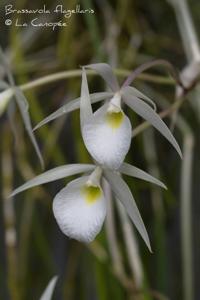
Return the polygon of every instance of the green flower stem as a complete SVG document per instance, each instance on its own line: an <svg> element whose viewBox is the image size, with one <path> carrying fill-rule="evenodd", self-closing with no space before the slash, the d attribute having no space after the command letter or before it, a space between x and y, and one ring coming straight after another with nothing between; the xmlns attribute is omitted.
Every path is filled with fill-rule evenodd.
<svg viewBox="0 0 200 300"><path fill-rule="evenodd" d="M42 77L19 86L19 88L23 91L25 91L53 82L69 78L73 78L80 77L83 71L79 70L71 70L69 71L63 71ZM155 83L159 84L170 85L174 85L175 83L173 79L169 77L160 76L149 74L141 74L138 78L138 79ZM125 77L131 74L131 71L120 69L115 69L115 74L120 77ZM98 74L93 71L89 70L87 70L87 75L96 75Z"/></svg>

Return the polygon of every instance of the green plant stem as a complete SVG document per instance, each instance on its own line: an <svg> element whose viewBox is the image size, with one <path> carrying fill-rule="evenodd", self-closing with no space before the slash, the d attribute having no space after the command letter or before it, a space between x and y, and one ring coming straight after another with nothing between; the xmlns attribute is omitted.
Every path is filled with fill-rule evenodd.
<svg viewBox="0 0 200 300"><path fill-rule="evenodd" d="M153 186L150 187L151 198L154 216L154 220L153 225L154 232L155 248L158 254L154 257L155 261L155 273L157 288L160 292L166 292L166 274L167 262L166 257L167 259L166 246L166 238L165 234L166 230L165 225L165 216L163 202L163 197L161 189L158 189ZM153 128L148 128L150 129L144 132L143 131L144 152L147 162L149 173L155 177L160 179L160 173L158 160L156 148L155 138Z"/></svg>
<svg viewBox="0 0 200 300"><path fill-rule="evenodd" d="M79 70L71 70L69 71L63 71L42 77L19 86L19 87L22 91L26 91L40 86L61 80L69 78L73 78L80 77L83 71ZM176 83L175 82L172 78L168 77L160 76L149 74L144 74L144 73L139 76L138 75L138 79L155 83L160 84L169 85L173 85ZM131 71L119 69L115 69L115 74L120 77L126 77L126 76L130 75ZM93 71L87 70L87 75L96 75L98 74Z"/></svg>
<svg viewBox="0 0 200 300"><path fill-rule="evenodd" d="M194 139L189 130L184 140L184 145L183 150L184 160L182 165L181 178L181 227L182 248L183 276L183 283L184 299L190 300L194 299L193 282L193 270L192 265L193 267L192 242L192 233L191 210L191 206L192 200L191 189L192 171L193 151L194 143Z"/></svg>
<svg viewBox="0 0 200 300"><path fill-rule="evenodd" d="M192 131L185 119L179 114L177 116L176 123L177 127L180 131L183 137L183 158L181 172L181 184L180 188L181 210L181 232L182 254L183 276L183 299L188 300L194 299L193 280L193 264L192 241L192 229L191 214L192 192L191 194L192 186L192 166L194 143L194 136ZM157 97L159 100L159 104L164 110L164 112L168 112L166 108L168 104L166 100L161 95L156 93ZM183 99L179 99L178 101L180 104Z"/></svg>
<svg viewBox="0 0 200 300"><path fill-rule="evenodd" d="M3 208L5 223L5 237L7 257L8 267L8 272L7 278L10 295L12 300L20 300L19 293L17 271L17 264L16 241L16 220L15 216L14 203L12 198L8 199L7 197L10 193L12 189L12 183L13 177L12 166L11 139L6 126L5 125L2 137L2 150L3 148L2 155L2 188L3 204Z"/></svg>
<svg viewBox="0 0 200 300"><path fill-rule="evenodd" d="M174 9L179 27L185 51L189 62L194 61L199 61L200 59L200 48L195 28L194 27L193 21L190 13L188 5L187 0L168 0L168 1L172 6Z"/></svg>

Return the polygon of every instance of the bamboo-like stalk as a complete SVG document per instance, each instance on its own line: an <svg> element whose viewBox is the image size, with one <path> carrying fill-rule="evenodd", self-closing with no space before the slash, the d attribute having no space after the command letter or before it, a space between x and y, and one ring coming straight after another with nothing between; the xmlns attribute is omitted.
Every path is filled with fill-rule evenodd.
<svg viewBox="0 0 200 300"><path fill-rule="evenodd" d="M106 229L107 237L107 238L109 249L111 255L113 267L116 274L118 278L124 282L128 279L127 278L122 261L122 257L120 252L119 249L115 228L114 215L113 207L111 190L109 185L104 179L103 181L103 187L105 196L107 203Z"/></svg>
<svg viewBox="0 0 200 300"><path fill-rule="evenodd" d="M191 15L189 9L188 5L187 0L167 0L172 6L174 9L177 19L184 47L187 57L189 63L193 61L200 61L200 48L199 43L196 32Z"/></svg>
<svg viewBox="0 0 200 300"><path fill-rule="evenodd" d="M194 139L192 135L189 131L184 140L183 155L184 159L182 164L181 177L181 191L180 195L181 199L181 227L182 249L183 282L184 300L190 300L194 299L194 290L193 283L194 285L193 276L193 255L192 250L193 252L192 242L193 244L192 235L191 208L192 198L191 184L192 180L192 167L193 155ZM188 128L184 129L188 131Z"/></svg>
<svg viewBox="0 0 200 300"><path fill-rule="evenodd" d="M191 182L192 174L192 164L194 141L194 136L190 127L186 121L181 115L177 115L176 124L181 133L183 137L183 158L181 172L180 198L181 206L181 242L182 246L181 248L182 252L183 278L183 295L185 300L194 300L193 279L193 267L192 232L191 213L192 191L192 180ZM167 102L163 96L153 91L154 94L158 100L158 104L164 109L168 106ZM151 91L150 87L148 91Z"/></svg>
<svg viewBox="0 0 200 300"><path fill-rule="evenodd" d="M192 166L193 150L194 138L191 130L187 124L182 124L182 128L185 134L184 143L184 151L183 153L184 157L181 174L181 216L182 250L183 272L183 282L184 300L194 300L193 271L193 255L192 238L191 234L192 230L191 217L191 186ZM183 78L185 77L187 81L191 80L195 81L200 75L200 45L190 12L187 0L168 0L172 5L175 11L185 51L189 64L183 71ZM194 96L192 100L196 102L199 108L199 95L196 93L196 100ZM197 108L197 115L199 119L199 111Z"/></svg>
<svg viewBox="0 0 200 300"><path fill-rule="evenodd" d="M8 284L8 256L6 244L6 231L4 211L3 212L4 205L4 201L2 193L2 189L1 188L0 195L0 246L1 244L0 251L0 266L1 264L0 273L0 297L3 299L8 300L10 299L9 295ZM3 183L3 170L2 166L3 154L3 146L1 142L0 147L0 178L2 185ZM0 131L2 137L5 128L1 127Z"/></svg>
<svg viewBox="0 0 200 300"><path fill-rule="evenodd" d="M122 228L123 231L127 254L130 268L131 268L132 275L134 279L136 290L138 290L142 289L144 276L143 271L142 265L141 258L139 254L138 244L135 235L131 222L125 211L124 207L122 205L118 200L117 202L117 207L119 215L121 220Z"/></svg>
<svg viewBox="0 0 200 300"><path fill-rule="evenodd" d="M155 186L151 186L150 188L152 205L154 214L154 229L155 251L157 254L155 257L155 272L157 280L157 284L159 291L166 292L166 256L167 258L166 249L165 224L165 216L164 212L162 191ZM154 133L152 128L149 128L148 131L143 132L144 152L145 158L146 156L147 166L150 174L157 178L160 178L160 171L158 165L157 150L156 152L155 138Z"/></svg>
<svg viewBox="0 0 200 300"><path fill-rule="evenodd" d="M48 75L42 77L29 82L18 87L23 91L26 91L40 86L61 80L67 79L68 78L72 78L81 77L82 71L80 70L71 70L67 71L63 71ZM153 82L159 84L174 85L174 80L168 77L161 76L150 74L146 74L144 73L139 76L138 75L138 79L142 79L141 80ZM115 69L114 71L117 76L124 77L130 75L131 71L127 70L119 69ZM87 70L87 75L91 76L92 75L96 75L98 74L93 71Z"/></svg>
<svg viewBox="0 0 200 300"><path fill-rule="evenodd" d="M5 223L5 232L6 248L8 264L8 284L11 297L12 300L20 300L19 295L19 291L17 273L17 267L16 238L15 215L13 198L8 199L8 195L11 193L13 176L12 167L11 142L10 138L5 138L6 136L8 137L8 132L4 126L4 130L2 139L3 143L2 162L2 182L3 208Z"/></svg>

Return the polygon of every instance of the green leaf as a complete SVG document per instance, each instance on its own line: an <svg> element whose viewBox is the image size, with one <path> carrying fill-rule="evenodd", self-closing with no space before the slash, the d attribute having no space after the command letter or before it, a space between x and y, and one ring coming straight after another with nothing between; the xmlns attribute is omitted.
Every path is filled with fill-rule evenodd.
<svg viewBox="0 0 200 300"><path fill-rule="evenodd" d="M45 172L35 177L16 189L11 193L10 197L14 196L19 193L28 189L39 185L57 180L66 177L80 173L91 171L95 170L95 165L89 164L68 164L70 165L65 165L58 167L55 168Z"/></svg>
<svg viewBox="0 0 200 300"><path fill-rule="evenodd" d="M127 213L141 235L151 253L151 248L149 238L144 224L139 211L136 204L131 192L128 186L122 178L116 172L106 169L108 170L104 170L104 175L107 180L108 181L115 196L124 206L126 210Z"/></svg>
<svg viewBox="0 0 200 300"><path fill-rule="evenodd" d="M35 128L33 129L35 130L59 117L63 116L64 114L69 113L79 108L80 108L80 97L77 98L67 103L54 112L37 124ZM104 100L109 97L113 97L113 93L103 92L101 93L96 93L90 94L91 103L96 103L100 101Z"/></svg>
<svg viewBox="0 0 200 300"><path fill-rule="evenodd" d="M55 287L58 277L56 276L54 276L49 282L47 286L40 299L41 300L51 300Z"/></svg>
<svg viewBox="0 0 200 300"><path fill-rule="evenodd" d="M113 72L111 67L108 64L104 63L96 63L98 64L94 64L86 65L85 68L88 68L96 71L106 82L113 92L116 92L120 90L119 84L116 77Z"/></svg>
<svg viewBox="0 0 200 300"><path fill-rule="evenodd" d="M161 181L150 175L144 171L138 168L127 163L123 163L119 169L119 173L120 172L126 175L127 175L140 179L145 180L145 181L153 183L165 189L167 189L167 188L164 183L161 182Z"/></svg>
<svg viewBox="0 0 200 300"><path fill-rule="evenodd" d="M122 91L122 96L125 103L139 115L145 119L146 120L160 132L173 146L176 150L182 159L182 153L180 148L177 142L172 134L166 125L157 113L148 105L144 102L139 100L128 92L128 90L124 88Z"/></svg>

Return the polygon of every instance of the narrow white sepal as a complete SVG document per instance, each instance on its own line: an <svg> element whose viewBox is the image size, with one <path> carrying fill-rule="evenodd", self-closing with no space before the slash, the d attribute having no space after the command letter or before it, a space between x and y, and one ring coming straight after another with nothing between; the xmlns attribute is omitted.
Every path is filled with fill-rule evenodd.
<svg viewBox="0 0 200 300"><path fill-rule="evenodd" d="M127 91L134 96L139 98L145 101L152 106L153 110L156 111L157 109L156 105L153 100L152 100L144 94L137 89L131 86L127 86L121 90L123 91L123 89Z"/></svg>
<svg viewBox="0 0 200 300"><path fill-rule="evenodd" d="M53 181L77 174L85 172L92 171L95 169L95 165L89 164L71 164L67 165L64 165L54 168L43 173L31 179L13 191L10 196L11 197L30 188Z"/></svg>
<svg viewBox="0 0 200 300"><path fill-rule="evenodd" d="M100 187L100 194L94 202L89 203L86 199L83 190L89 180L89 176L85 176L71 182L57 194L53 201L53 212L58 224L60 228L63 233L71 238L75 239L82 242L88 243L94 240L94 239L101 229L106 215L106 202L103 193L102 189Z"/></svg>
<svg viewBox="0 0 200 300"><path fill-rule="evenodd" d="M81 128L85 123L92 115L93 114L92 109L90 97L87 80L86 73L84 68L82 68L82 80L81 89L80 106L80 114Z"/></svg>
<svg viewBox="0 0 200 300"><path fill-rule="evenodd" d="M58 276L54 276L49 282L47 286L40 299L41 300L51 300L55 287L56 283L58 279Z"/></svg>
<svg viewBox="0 0 200 300"><path fill-rule="evenodd" d="M151 253L151 248L149 239L148 234L137 206L132 194L128 186L122 178L116 173L118 172L108 170L104 170L104 175L106 179L109 183L114 194L117 200L118 199L123 204L125 208L127 213L136 227L138 231L142 237L150 251Z"/></svg>
<svg viewBox="0 0 200 300"><path fill-rule="evenodd" d="M84 67L89 68L95 70L106 82L113 92L116 92L120 90L119 84L115 75L114 74L112 69L108 64L104 63L99 63L95 64L91 64Z"/></svg>
<svg viewBox="0 0 200 300"><path fill-rule="evenodd" d="M66 114L74 111L75 110L80 108L80 98L81 97L77 98L68 102L55 111L51 114L45 118L35 126L33 130L35 130L48 123ZM105 92L98 92L100 93L96 93L90 94L91 103L96 103L112 96L113 96L113 93Z"/></svg>
<svg viewBox="0 0 200 300"><path fill-rule="evenodd" d="M110 104L105 104L93 114L93 116L86 122L82 128L82 133L84 142L89 152L96 161L100 164L109 168L114 169L118 169L125 157L130 147L131 141L131 133L132 131L131 124L127 116L121 111L123 115L122 121L117 128L113 128L109 123L107 117L108 109Z"/></svg>
<svg viewBox="0 0 200 300"><path fill-rule="evenodd" d="M143 101L138 100L138 98L133 96L126 87L121 91L123 98L124 102L139 115L146 120L153 126L171 143L178 153L181 158L182 158L182 153L180 148L176 140L167 126L156 112L147 104Z"/></svg>
<svg viewBox="0 0 200 300"><path fill-rule="evenodd" d="M165 189L167 189L166 185L156 178L152 176L144 171L138 168L127 163L124 163L120 166L119 171L121 173L130 176L147 181L148 182L155 184Z"/></svg>

